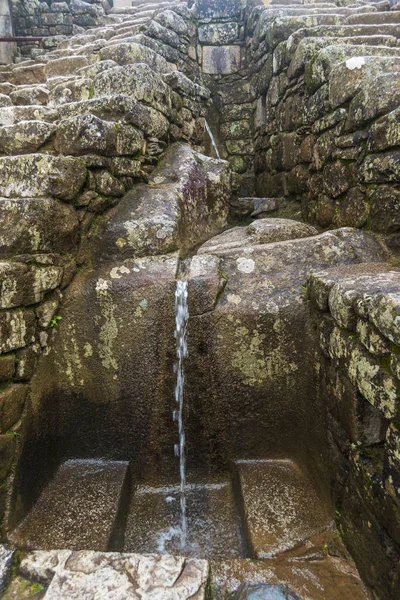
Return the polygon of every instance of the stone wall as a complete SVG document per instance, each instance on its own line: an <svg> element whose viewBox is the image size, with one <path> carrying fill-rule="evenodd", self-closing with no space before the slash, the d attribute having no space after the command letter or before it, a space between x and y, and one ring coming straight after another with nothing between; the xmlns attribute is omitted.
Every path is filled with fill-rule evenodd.
<svg viewBox="0 0 400 600"><path fill-rule="evenodd" d="M388 243L398 249L399 179L398 135L399 127L398 64L399 55L399 11L388 3L348 5L341 2L314 3L286 6L277 2L266 6L260 3L225 2L222 10L213 10L211 4L199 1L195 3L199 28L198 39L202 49L202 70L212 94L217 111L214 128L222 157L227 158L239 178L239 196L254 196L278 199L265 208L276 214L295 216L324 228L345 226L364 227L389 236Z"/></svg>
<svg viewBox="0 0 400 600"><path fill-rule="evenodd" d="M209 111L209 120L222 158L228 159L233 172L239 175L237 185L239 195L244 196L254 194L254 180L253 167L254 163L253 130L254 99L252 95L245 54L245 3L238 0L213 3L205 0L199 0L194 4L198 26L198 41L201 54L199 58L204 79L212 93L214 110Z"/></svg>
<svg viewBox="0 0 400 600"><path fill-rule="evenodd" d="M87 28L101 24L106 9L110 9L108 2L103 0L10 0L15 35L23 37L43 37L47 38L40 44L20 43L19 48L22 56L39 56L50 49L54 49L59 42L66 37L83 31Z"/></svg>
<svg viewBox="0 0 400 600"><path fill-rule="evenodd" d="M185 6L171 10L159 10L155 19L151 19L154 13L121 14L109 19L102 27L64 40L55 51L48 52L39 58L0 68L0 271L0 513L4 515L17 452L25 440L23 413L29 385L39 357L48 353L62 323L59 312L64 291L78 272L91 263L91 239L124 195L139 182L148 190L160 182L147 182L167 149L174 141L185 141L200 150L204 135L204 116L210 94L208 90L185 75L179 68L196 73L191 40L195 32L190 13ZM149 225L160 246L167 243L172 232L167 228L156 236L160 223ZM13 506L18 510L20 499Z"/></svg>
<svg viewBox="0 0 400 600"><path fill-rule="evenodd" d="M398 248L399 214L399 158L397 148L399 144L399 95L398 62L400 54L399 41L399 11L389 11L389 4L384 2L374 6L366 5L361 9L311 5L307 8L286 10L254 8L247 21L249 65L253 65L253 88L258 104L255 122L255 161L256 195L283 198L292 202L291 208L305 220L324 228L346 226L363 227L392 236L389 243Z"/></svg>
<svg viewBox="0 0 400 600"><path fill-rule="evenodd" d="M325 358L321 372L321 387L326 400L329 443L331 483L339 529L364 579L373 589L378 599L394 599L400 584L400 464L399 405L398 401L400 385L400 340L398 322L400 311L399 293L400 271L380 264L341 267L313 273L308 280L308 294L315 311L314 316L319 335L320 349Z"/></svg>

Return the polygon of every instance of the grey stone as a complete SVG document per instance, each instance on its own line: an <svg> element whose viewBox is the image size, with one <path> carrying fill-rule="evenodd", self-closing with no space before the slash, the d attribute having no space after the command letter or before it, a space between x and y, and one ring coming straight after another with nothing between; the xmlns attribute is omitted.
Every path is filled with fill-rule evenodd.
<svg viewBox="0 0 400 600"><path fill-rule="evenodd" d="M34 121L25 121L12 125L0 128L0 154L25 154L36 151L48 141L52 137L55 132L56 128L54 124L36 120Z"/></svg>
<svg viewBox="0 0 400 600"><path fill-rule="evenodd" d="M45 600L60 600L68 595L69 599L89 600L95 593L98 598L109 598L111 593L127 599L134 598L139 593L143 600L198 600L205 600L209 574L208 561L165 556L110 553L100 553L91 551L73 552L69 550L47 552L41 551L31 553L24 559L21 565L22 572L35 581L37 577L41 582L48 583L51 576L52 578L45 596Z"/></svg>
<svg viewBox="0 0 400 600"><path fill-rule="evenodd" d="M50 108L38 105L39 106L26 106L6 107L0 108L0 126L8 126L21 122L19 121L34 120L38 120L48 122L52 122L56 120L58 116L57 111Z"/></svg>
<svg viewBox="0 0 400 600"><path fill-rule="evenodd" d="M73 78L72 80L68 80L55 86L51 91L49 95L48 105L51 107L58 107L64 105L62 104L87 100L91 97L92 93L93 81L89 78Z"/></svg>
<svg viewBox="0 0 400 600"><path fill-rule="evenodd" d="M0 308L3 309L29 305L39 302L43 299L44 293L56 288L61 282L63 271L61 267L53 266L33 267L29 268L24 264L13 262L0 262Z"/></svg>
<svg viewBox="0 0 400 600"><path fill-rule="evenodd" d="M359 176L361 181L367 183L375 183L400 182L400 152L395 150L380 154L372 154L366 157L366 158L359 168Z"/></svg>
<svg viewBox="0 0 400 600"><path fill-rule="evenodd" d="M367 81L364 89L359 92L353 99L350 104L346 125L347 131L353 131L374 118L378 117L397 108L400 101L400 72L379 75L372 80Z"/></svg>
<svg viewBox="0 0 400 600"><path fill-rule="evenodd" d="M163 113L168 114L171 103L169 87L165 84L160 75L156 74L147 64L133 64L109 69L99 74L96 78L94 84L94 97L122 93L132 97L139 101L142 101Z"/></svg>
<svg viewBox="0 0 400 600"><path fill-rule="evenodd" d="M367 84L367 82L372 82L377 76L387 72L396 71L399 63L399 58L374 56L360 56L351 57L333 68L329 77L329 100L332 107L336 108L340 105L348 101L355 96L357 92L363 89Z"/></svg>
<svg viewBox="0 0 400 600"><path fill-rule="evenodd" d="M123 155L134 155L141 150L143 142L143 134L131 126L122 124L114 124L104 121L93 115L84 115L63 120L58 127L55 142L55 149L62 153L77 156L93 152L108 156Z"/></svg>
<svg viewBox="0 0 400 600"><path fill-rule="evenodd" d="M238 16L242 9L242 4L241 0L195 0L194 6L195 6L196 13L199 19L205 19L210 18L214 19L234 17Z"/></svg>
<svg viewBox="0 0 400 600"><path fill-rule="evenodd" d="M174 69L164 58L149 48L137 43L121 43L119 44L107 46L99 51L100 60L113 60L120 65L124 65L136 63L145 63L156 72L161 74L169 72Z"/></svg>
<svg viewBox="0 0 400 600"><path fill-rule="evenodd" d="M369 198L371 206L370 219L370 228L379 232L389 233L397 231L400 229L400 192L395 188L388 185L380 185L375 190L370 193Z"/></svg>
<svg viewBox="0 0 400 600"><path fill-rule="evenodd" d="M158 111L150 107L147 107L126 95L111 95L105 98L94 99L84 102L72 103L59 108L60 117L68 117L87 114L92 114L106 121L120 121L132 124L147 134L153 136L163 139L168 131L169 127L169 123L166 117Z"/></svg>
<svg viewBox="0 0 400 600"><path fill-rule="evenodd" d="M215 74L227 74L239 72L241 64L241 50L240 46L203 46L202 51L202 68L204 73Z"/></svg>
<svg viewBox="0 0 400 600"><path fill-rule="evenodd" d="M211 254L225 250L255 245L272 243L286 240L295 239L317 235L318 231L312 226L287 219L282 219L278 218L270 219L265 218L253 222L248 227L238 227L228 230L206 242L198 250L199 254Z"/></svg>
<svg viewBox="0 0 400 600"><path fill-rule="evenodd" d="M384 150L388 148L400 145L400 108L397 109L382 117L372 125L369 131L368 144L369 149L373 152Z"/></svg>
<svg viewBox="0 0 400 600"><path fill-rule="evenodd" d="M15 157L0 158L0 195L7 197L42 197L50 195L69 201L75 197L84 184L87 174L85 164L82 160L75 158L53 156L45 154L34 154Z"/></svg>
<svg viewBox="0 0 400 600"><path fill-rule="evenodd" d="M394 293L383 293L373 296L368 303L368 311L370 320L372 321L383 335L396 344L400 344L400 331L398 325L400 318L400 293L392 292Z"/></svg>
<svg viewBox="0 0 400 600"><path fill-rule="evenodd" d="M238 22L227 22L225 23L213 23L201 25L199 26L198 31L199 41L204 44L217 45L225 45L233 42L238 38L239 30Z"/></svg>
<svg viewBox="0 0 400 600"><path fill-rule="evenodd" d="M25 87L21 89L16 89L10 92L10 97L14 105L46 105L48 100L49 92L47 88L43 86L37 86L33 87Z"/></svg>
<svg viewBox="0 0 400 600"><path fill-rule="evenodd" d="M95 240L95 253L100 260L105 260L160 254L173 251L181 247L188 247L203 240L225 224L228 210L228 192L230 180L227 162L213 160L195 152L183 144L176 144L170 148L162 163L152 174L151 185L139 185L127 194L113 212L104 231ZM205 201L208 210L200 208ZM180 204L180 197L185 198L184 204Z"/></svg>
<svg viewBox="0 0 400 600"><path fill-rule="evenodd" d="M11 257L21 253L32 254L43 252L67 252L73 249L77 243L78 229L79 223L74 209L70 206L58 202L51 198L0 198L0 216L3 227L0 242L0 257L5 258Z"/></svg>

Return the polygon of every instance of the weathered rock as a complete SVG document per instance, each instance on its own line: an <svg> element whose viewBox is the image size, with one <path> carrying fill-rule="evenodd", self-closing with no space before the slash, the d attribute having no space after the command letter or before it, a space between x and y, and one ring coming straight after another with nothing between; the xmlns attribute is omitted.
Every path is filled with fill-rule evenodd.
<svg viewBox="0 0 400 600"><path fill-rule="evenodd" d="M199 19L204 19L211 18L216 19L233 17L237 17L240 13L242 9L242 4L240 0L195 0L195 7L196 13Z"/></svg>
<svg viewBox="0 0 400 600"><path fill-rule="evenodd" d="M52 89L49 95L48 105L51 107L57 107L67 103L89 100L92 94L93 83L90 78L73 78L72 80L60 83Z"/></svg>
<svg viewBox="0 0 400 600"><path fill-rule="evenodd" d="M7 354L9 355L0 356L0 381L1 383L11 380L15 372L15 358L14 354Z"/></svg>
<svg viewBox="0 0 400 600"><path fill-rule="evenodd" d="M395 182L400 182L400 151L393 151L380 154L371 154L366 158L359 168L359 176L361 181L367 183L382 182L380 183Z"/></svg>
<svg viewBox="0 0 400 600"><path fill-rule="evenodd" d="M21 415L27 393L27 386L22 384L11 384L0 391L0 433L5 433L17 422Z"/></svg>
<svg viewBox="0 0 400 600"><path fill-rule="evenodd" d="M26 87L20 88L10 92L10 97L14 105L46 105L48 101L49 93L48 89L44 86L36 86L34 87Z"/></svg>
<svg viewBox="0 0 400 600"><path fill-rule="evenodd" d="M96 77L94 85L94 96L100 96L123 93L132 97L139 101L143 101L163 113L168 113L171 105L170 95L170 91L168 87L163 81L161 77L145 64L127 65L110 69L101 73Z"/></svg>
<svg viewBox="0 0 400 600"><path fill-rule="evenodd" d="M353 131L371 120L395 109L398 105L400 101L400 72L379 75L371 81L367 81L364 89L359 92L353 99L350 104L346 125L347 131Z"/></svg>
<svg viewBox="0 0 400 600"><path fill-rule="evenodd" d="M177 33L179 35L193 35L195 31L193 26L185 21L180 14L174 10L167 9L155 14L154 20L166 27Z"/></svg>
<svg viewBox="0 0 400 600"><path fill-rule="evenodd" d="M24 121L20 123L0 128L0 154L25 154L36 151L48 141L53 135L56 129L55 125L41 121L36 120L34 121Z"/></svg>
<svg viewBox="0 0 400 600"><path fill-rule="evenodd" d="M15 438L12 433L8 433L10 434L0 435L0 475L1 479L5 479L9 473L14 459L16 447L16 442Z"/></svg>
<svg viewBox="0 0 400 600"><path fill-rule="evenodd" d="M201 246L198 252L201 254L210 254L224 250L232 249L261 244L265 244L287 240L312 236L317 235L318 231L312 226L286 219L278 219L280 218L268 219L264 218L254 222L250 225L246 227L237 227L226 231L218 236L214 237L210 240Z"/></svg>
<svg viewBox="0 0 400 600"><path fill-rule="evenodd" d="M115 594L134 599L138 592L143 600L161 600L167 597L171 600L205 600L209 574L208 564L205 560L178 558L166 556L110 553L98 553L89 551L75 552L65 551L34 552L25 557L20 569L28 578L37 579L46 584L50 584L45 595L46 600L58 600L67 596L72 599L90 600L95 592L99 599Z"/></svg>
<svg viewBox="0 0 400 600"><path fill-rule="evenodd" d="M195 244L202 241L225 225L227 216L230 178L227 163L210 159L195 152L185 145L176 145L171 147L163 162L153 173L150 185L138 186L128 193L113 211L105 228L96 239L94 254L98 260L108 260L157 254L163 254L182 248L188 249Z"/></svg>
<svg viewBox="0 0 400 600"><path fill-rule="evenodd" d="M24 85L40 83L45 83L47 79L46 74L46 64L31 64L33 65L17 67L13 70L12 78L13 82L17 85Z"/></svg>
<svg viewBox="0 0 400 600"><path fill-rule="evenodd" d="M93 152L108 156L121 155L134 155L141 150L143 142L143 137L141 133L133 127L128 125L111 123L104 121L93 115L85 115L64 119L58 127L55 142L55 149L63 153L77 156Z"/></svg>
<svg viewBox="0 0 400 600"><path fill-rule="evenodd" d="M202 68L204 73L215 74L229 74L238 72L240 70L241 62L241 50L240 46L203 46L202 53Z"/></svg>
<svg viewBox="0 0 400 600"><path fill-rule="evenodd" d="M49 291L55 288L60 284L62 276L62 268L56 266L36 267L28 268L25 264L13 262L0 262L0 308L3 309L34 304L42 300L45 292Z"/></svg>
<svg viewBox="0 0 400 600"><path fill-rule="evenodd" d="M157 73L166 73L174 69L162 56L161 56L149 48L136 43L122 43L108 46L99 51L100 60L113 60L120 65L126 65L136 63L145 63Z"/></svg>
<svg viewBox="0 0 400 600"><path fill-rule="evenodd" d="M368 145L369 149L373 152L384 150L388 148L400 145L400 108L397 109L382 117L372 125L369 131Z"/></svg>
<svg viewBox="0 0 400 600"><path fill-rule="evenodd" d="M7 197L31 197L36 196L41 197L51 195L69 201L75 197L83 185L87 174L85 164L81 159L62 157L57 157L45 154L34 154L15 157L0 158L0 195Z"/></svg>
<svg viewBox="0 0 400 600"><path fill-rule="evenodd" d="M238 38L239 31L238 22L227 22L225 23L213 23L200 25L198 31L199 40L201 43L214 45L224 45L232 43Z"/></svg>
<svg viewBox="0 0 400 600"><path fill-rule="evenodd" d="M37 105L39 106L26 106L8 107L0 108L0 126L7 126L12 125L21 121L32 120L37 120L49 122L52 122L56 120L58 116L57 111L43 106Z"/></svg>
<svg viewBox="0 0 400 600"><path fill-rule="evenodd" d="M140 129L148 135L157 137L163 139L169 128L169 123L166 117L158 111L144 105L126 95L112 95L105 98L94 99L84 102L71 103L59 108L60 117L68 117L88 114L92 114L106 121L120 121L132 124Z"/></svg>
<svg viewBox="0 0 400 600"><path fill-rule="evenodd" d="M79 222L73 208L49 198L0 198L0 214L2 225L2 230L0 238L0 257L5 258L24 253L29 254L34 254L42 252L67 252L73 249L77 242Z"/></svg>
<svg viewBox="0 0 400 600"><path fill-rule="evenodd" d="M329 79L329 100L332 108L336 108L354 97L356 93L364 87L368 81L373 81L377 75L387 72L396 71L399 63L399 59L393 57L367 56L353 56L332 69Z"/></svg>
<svg viewBox="0 0 400 600"><path fill-rule="evenodd" d="M0 313L0 354L8 352L23 347L32 341L32 337L34 333L34 321L35 319L33 311L22 311L16 310L14 311L6 311Z"/></svg>
<svg viewBox="0 0 400 600"><path fill-rule="evenodd" d="M69 56L54 60L48 62L46 66L46 72L47 78L50 78L75 74L77 70L84 67L89 66L89 61L86 57L82 56Z"/></svg>
<svg viewBox="0 0 400 600"><path fill-rule="evenodd" d="M376 231L391 233L399 230L400 226L400 192L393 187L386 185L382 185L370 193L369 199L371 204L370 223L370 228Z"/></svg>

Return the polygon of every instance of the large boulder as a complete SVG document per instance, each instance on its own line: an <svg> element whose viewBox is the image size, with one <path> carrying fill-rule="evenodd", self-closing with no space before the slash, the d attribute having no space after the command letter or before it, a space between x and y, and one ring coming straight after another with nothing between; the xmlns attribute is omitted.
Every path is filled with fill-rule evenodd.
<svg viewBox="0 0 400 600"><path fill-rule="evenodd" d="M140 185L131 190L111 213L109 218L94 241L93 257L97 261L111 261L134 257L163 254L180 249L185 251L221 230L226 224L230 191L230 171L226 162L209 158L196 152L186 145L178 144L171 147L159 167L155 169L148 185Z"/></svg>

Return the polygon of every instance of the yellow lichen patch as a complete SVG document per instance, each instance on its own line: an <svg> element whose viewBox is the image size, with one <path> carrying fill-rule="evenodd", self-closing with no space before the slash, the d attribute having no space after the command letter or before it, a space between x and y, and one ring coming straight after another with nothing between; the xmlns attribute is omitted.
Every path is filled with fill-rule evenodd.
<svg viewBox="0 0 400 600"><path fill-rule="evenodd" d="M89 358L89 357L93 356L93 349L91 345L92 344L86 343L84 346L84 356L85 358Z"/></svg>
<svg viewBox="0 0 400 600"><path fill-rule="evenodd" d="M263 345L265 334L260 334L255 328L251 334L246 327L236 327L235 334L236 350L233 352L232 367L238 369L242 375L243 383L253 386L257 384L262 384L265 380L267 375L266 362Z"/></svg>
<svg viewBox="0 0 400 600"><path fill-rule="evenodd" d="M99 336L99 353L103 366L107 369L111 369L118 370L118 365L114 355L113 347L118 335L118 325L114 314L115 308L112 298L108 293L107 289L103 289L98 292L98 299L100 306L101 315L103 319L103 323L101 326Z"/></svg>
<svg viewBox="0 0 400 600"><path fill-rule="evenodd" d="M70 323L65 326L65 335L63 345L62 360L62 364L58 361L60 368L64 365L64 371L71 386L79 385L83 385L83 381L81 377L82 365L79 353L79 346L76 337L75 324Z"/></svg>

